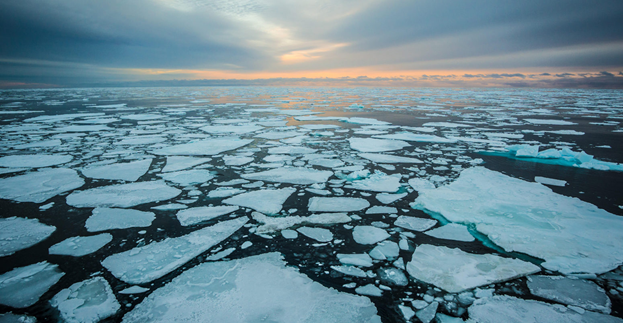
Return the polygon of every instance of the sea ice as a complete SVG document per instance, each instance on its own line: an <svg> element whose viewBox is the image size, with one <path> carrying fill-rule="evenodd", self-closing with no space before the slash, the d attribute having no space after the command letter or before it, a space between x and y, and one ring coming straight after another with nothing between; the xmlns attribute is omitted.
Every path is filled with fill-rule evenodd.
<svg viewBox="0 0 623 323"><path fill-rule="evenodd" d="M190 170L171 172L160 174L157 175L162 178L166 181L175 183L182 186L187 186L195 184L202 184L214 178L215 176L213 172L206 170L200 170Z"/></svg>
<svg viewBox="0 0 623 323"><path fill-rule="evenodd" d="M177 212L176 216L182 226L188 226L213 219L222 215L228 214L235 211L240 208L237 206L207 206L205 207L197 207L185 209Z"/></svg>
<svg viewBox="0 0 623 323"><path fill-rule="evenodd" d="M440 239L453 240L457 241L470 242L476 239L472 236L464 225L454 223L450 223L441 227L431 230L424 232L427 235Z"/></svg>
<svg viewBox="0 0 623 323"><path fill-rule="evenodd" d="M440 143L453 143L457 140L432 135L416 134L409 132L398 132L398 133L382 135L376 135L372 138L389 139L396 140L413 141L417 142Z"/></svg>
<svg viewBox="0 0 623 323"><path fill-rule="evenodd" d="M286 239L296 239L298 238L298 234L296 231L288 229L286 229L281 231L281 235Z"/></svg>
<svg viewBox="0 0 623 323"><path fill-rule="evenodd" d="M136 181L147 172L152 162L152 158L143 160L126 163L119 163L100 166L88 167L81 169L82 174L88 177L92 178L113 180Z"/></svg>
<svg viewBox="0 0 623 323"><path fill-rule="evenodd" d="M424 323L428 323L432 321L435 317L436 312L438 308L439 303L436 301L430 304L426 307L416 312L416 316L420 321Z"/></svg>
<svg viewBox="0 0 623 323"><path fill-rule="evenodd" d="M316 149L298 146L278 146L280 147L275 147L268 149L268 153L271 154L290 154L294 155L309 154L316 152Z"/></svg>
<svg viewBox="0 0 623 323"><path fill-rule="evenodd" d="M578 279L574 279L561 276L544 276L538 275L536 276L529 276L527 284L531 294L547 299L568 305L577 306L592 311L598 311L606 314L610 314L611 302L604 290L594 283L590 281Z"/></svg>
<svg viewBox="0 0 623 323"><path fill-rule="evenodd" d="M399 140L387 140L383 139L363 138L349 138L348 140L352 149L362 152L382 152L398 150L403 149L404 147L411 146L407 142Z"/></svg>
<svg viewBox="0 0 623 323"><path fill-rule="evenodd" d="M180 156L170 156L166 158L166 164L162 171L163 173L176 171L183 170L211 161L211 158L190 157Z"/></svg>
<svg viewBox="0 0 623 323"><path fill-rule="evenodd" d="M364 253L362 254L338 254L336 255L341 264L348 265L349 265L365 267L369 267L373 266L372 259L368 254Z"/></svg>
<svg viewBox="0 0 623 323"><path fill-rule="evenodd" d="M380 193L376 195L376 199L382 203L385 204L390 204L400 199L401 199L407 195L407 193L392 194L384 193Z"/></svg>
<svg viewBox="0 0 623 323"><path fill-rule="evenodd" d="M212 134L224 134L228 133L233 134L243 134L257 131L262 129L264 127L251 124L246 125L215 125L205 126L199 129L205 132Z"/></svg>
<svg viewBox="0 0 623 323"><path fill-rule="evenodd" d="M162 180L154 181L142 182L104 186L86 190L73 192L66 197L67 204L76 207L130 207L141 204L167 200L178 196L182 190L167 186Z"/></svg>
<svg viewBox="0 0 623 323"><path fill-rule="evenodd" d="M360 153L359 156L363 158L367 159L376 163L386 163L390 164L403 163L423 163L423 161L419 159L408 157L398 156L385 154L365 153Z"/></svg>
<svg viewBox="0 0 623 323"><path fill-rule="evenodd" d="M119 294L140 294L148 291L151 289L141 287L139 286L132 286L119 291Z"/></svg>
<svg viewBox="0 0 623 323"><path fill-rule="evenodd" d="M163 142L167 140L165 137L160 136L146 135L142 135L144 136L129 137L115 143L117 145L147 145L159 143Z"/></svg>
<svg viewBox="0 0 623 323"><path fill-rule="evenodd" d="M285 188L281 189L269 189L253 191L237 195L229 198L222 201L222 203L247 207L251 208L259 212L269 214L276 214L281 210L283 203L287 200L289 196L296 192L296 188Z"/></svg>
<svg viewBox="0 0 623 323"><path fill-rule="evenodd" d="M394 214L398 212L396 208L395 207L379 206L373 206L366 210L365 214Z"/></svg>
<svg viewBox="0 0 623 323"><path fill-rule="evenodd" d="M301 227L297 229L298 232L310 238L320 242L328 242L332 240L333 240L333 235L331 231L323 228L307 227Z"/></svg>
<svg viewBox="0 0 623 323"><path fill-rule="evenodd" d="M296 184L307 184L322 183L326 182L328 178L332 176L334 172L328 171L321 171L308 168L296 167L285 167L281 168L277 168L262 172L243 174L240 177L251 180L259 180L271 182L276 182Z"/></svg>
<svg viewBox="0 0 623 323"><path fill-rule="evenodd" d="M507 251L517 251L546 260L542 265L547 269L564 273L601 273L614 269L623 263L623 219L578 199L556 194L549 188L537 183L523 181L482 167L475 167L464 170L457 180L448 185L433 189L418 190L419 196L411 206L435 214L439 214L451 222L474 223L477 231L487 235L490 240Z"/></svg>
<svg viewBox="0 0 623 323"><path fill-rule="evenodd" d="M115 314L121 307L114 295L110 286L104 278L100 277L95 277L84 281L73 284L68 288L62 290L58 293L50 300L50 304L58 309L64 322L71 323L96 323Z"/></svg>
<svg viewBox="0 0 623 323"><path fill-rule="evenodd" d="M254 140L248 139L241 139L237 137L221 137L219 138L212 138L204 140L201 140L189 143L176 145L155 150L151 153L158 155L180 155L191 156L214 155L227 151L237 149L250 143Z"/></svg>
<svg viewBox="0 0 623 323"><path fill-rule="evenodd" d="M573 125L578 124L573 122L563 120L547 119L524 119L524 121L526 121L532 124L541 125Z"/></svg>
<svg viewBox="0 0 623 323"><path fill-rule="evenodd" d="M372 284L367 284L369 285L361 286L355 289L355 292L362 295L372 296L377 297L381 297L382 295L382 290Z"/></svg>
<svg viewBox="0 0 623 323"><path fill-rule="evenodd" d="M374 305L368 298L340 292L317 283L300 273L296 268L287 266L279 253L270 253L229 261L203 263L184 272L167 284L152 293L123 318L124 323L137 322L252 322L259 321L282 322L320 322L329 323L354 322L381 323Z"/></svg>
<svg viewBox="0 0 623 323"><path fill-rule="evenodd" d="M401 188L400 179L403 177L399 174L387 175L384 173L379 171L375 171L375 173L364 179L354 181L344 186L346 188L368 191L381 192L387 192L392 193L396 192Z"/></svg>
<svg viewBox="0 0 623 323"><path fill-rule="evenodd" d="M49 248L49 253L56 255L65 255L79 257L96 252L98 250L107 244L112 240L112 235L108 233L102 233L102 234L91 236L82 236L72 237L62 241L54 245Z"/></svg>
<svg viewBox="0 0 623 323"><path fill-rule="evenodd" d="M418 246L413 253L412 260L407 265L407 270L410 275L419 280L434 285L451 293L456 293L479 286L504 281L539 272L540 268L534 264L511 258L505 258L490 254L471 254L458 249L423 244Z"/></svg>
<svg viewBox="0 0 623 323"><path fill-rule="evenodd" d="M524 323L556 322L565 323L592 323L596 322L611 323L623 323L622 319L613 316L587 311L582 314L573 311L559 305L555 305L533 300L526 300L504 295L497 295L492 297L476 300L473 305L468 308L469 317L476 322L481 323L496 323L501 322Z"/></svg>
<svg viewBox="0 0 623 323"><path fill-rule="evenodd" d="M87 220L85 224L87 231L91 232L95 232L114 229L123 229L137 227L149 227L155 218L155 213L129 209L113 208L102 208L98 207L93 209L92 214Z"/></svg>
<svg viewBox="0 0 623 323"><path fill-rule="evenodd" d="M58 165L67 163L73 160L73 156L60 154L54 155L49 155L45 154L35 155L30 154L26 155L12 155L0 157L0 167L38 168Z"/></svg>
<svg viewBox="0 0 623 323"><path fill-rule="evenodd" d="M239 166L247 164L255 160L254 159L253 157L239 156L223 156L223 160L225 165L230 166Z"/></svg>
<svg viewBox="0 0 623 323"><path fill-rule="evenodd" d="M346 275L364 278L368 276L367 275L366 272L359 268L351 266L339 266L333 265L335 266L331 266L331 269Z"/></svg>
<svg viewBox="0 0 623 323"><path fill-rule="evenodd" d="M391 236L383 229L372 226L356 226L352 232L353 238L357 243L362 244L375 244L386 239Z"/></svg>
<svg viewBox="0 0 623 323"><path fill-rule="evenodd" d="M253 219L263 224L257 228L256 233L268 233L282 230L301 224L321 224L326 225L340 223L349 223L352 219L345 213L324 213L312 214L308 216L291 216L293 215L282 217L270 217L258 212L253 212L252 215Z"/></svg>
<svg viewBox="0 0 623 323"><path fill-rule="evenodd" d="M410 230L417 231L423 231L427 230L431 228L437 224L437 220L408 216L399 216L394 223L394 225Z"/></svg>
<svg viewBox="0 0 623 323"><path fill-rule="evenodd" d="M57 265L45 261L23 267L16 268L6 273L0 275L0 304L16 308L23 308L28 307L36 303L43 294L49 290L64 274L59 270Z"/></svg>
<svg viewBox="0 0 623 323"><path fill-rule="evenodd" d="M554 179L545 177L537 176L536 175L534 181L545 185L549 185L563 187L567 184L567 182L563 180Z"/></svg>
<svg viewBox="0 0 623 323"><path fill-rule="evenodd" d="M341 212L358 211L366 208L370 206L369 202L366 200L361 198L341 197L313 197L309 199L308 206L308 210L311 212Z"/></svg>
<svg viewBox="0 0 623 323"><path fill-rule="evenodd" d="M377 260L387 260L391 261L396 259L399 255L400 249L397 243L390 241L382 241L375 246L369 253L371 257Z"/></svg>
<svg viewBox="0 0 623 323"><path fill-rule="evenodd" d="M109 256L102 261L102 265L112 273L117 278L131 284L143 284L159 278L178 268L190 260L229 237L243 226L248 221L248 217L240 217L235 219L221 222L176 238L170 238Z"/></svg>
<svg viewBox="0 0 623 323"><path fill-rule="evenodd" d="M56 229L55 227L40 223L37 219L32 219L13 217L0 219L0 257L3 257L11 255L20 250L28 248L48 238Z"/></svg>
<svg viewBox="0 0 623 323"><path fill-rule="evenodd" d="M80 187L84 184L84 180L80 178L76 171L64 168L48 168L44 169L39 169L38 171L12 177L0 179L0 198L4 199L8 199L20 202L28 202L41 203L57 195Z"/></svg>
<svg viewBox="0 0 623 323"><path fill-rule="evenodd" d="M384 283L388 283L392 285L399 286L404 286L408 285L408 279L405 275L402 270L395 268L388 267L390 268L382 268L378 270L379 277Z"/></svg>
<svg viewBox="0 0 623 323"><path fill-rule="evenodd" d="M4 314L0 314L0 323L37 323L37 319L34 317L26 315L22 315L10 313L2 313Z"/></svg>
<svg viewBox="0 0 623 323"><path fill-rule="evenodd" d="M207 195L209 199L210 198L220 198L232 196L246 191L244 190L235 188L225 187L220 187L216 189L209 191Z"/></svg>

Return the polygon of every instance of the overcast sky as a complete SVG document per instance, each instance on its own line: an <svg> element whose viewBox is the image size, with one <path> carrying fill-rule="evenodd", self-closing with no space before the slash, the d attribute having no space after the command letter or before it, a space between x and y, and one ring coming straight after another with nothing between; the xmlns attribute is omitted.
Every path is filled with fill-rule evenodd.
<svg viewBox="0 0 623 323"><path fill-rule="evenodd" d="M443 85L474 84L478 86L585 86L592 82L592 87L620 87L623 76L623 1L619 0L537 0L506 1L494 0L447 1L397 0L239 0L21 0L0 1L0 87L102 84L130 84L135 81L197 80L254 80L255 84L317 82L358 84Z"/></svg>

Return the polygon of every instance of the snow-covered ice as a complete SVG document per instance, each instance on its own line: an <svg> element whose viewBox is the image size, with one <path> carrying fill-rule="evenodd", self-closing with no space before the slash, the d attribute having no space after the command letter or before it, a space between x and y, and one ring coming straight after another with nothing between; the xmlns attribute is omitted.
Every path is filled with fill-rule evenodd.
<svg viewBox="0 0 623 323"><path fill-rule="evenodd" d="M31 154L24 155L12 155L0 157L0 167L37 168L53 166L67 163L73 160L73 156L69 155L59 154L52 155L44 154L39 154L35 155Z"/></svg>
<svg viewBox="0 0 623 323"><path fill-rule="evenodd" d="M379 192L384 192L393 193L398 191L401 187L400 183L400 179L402 178L400 174L386 175L384 172L376 171L375 173L364 179L356 180L344 186L347 188L350 188L359 190Z"/></svg>
<svg viewBox="0 0 623 323"><path fill-rule="evenodd" d="M356 211L364 209L370 206L369 202L366 200L361 198L341 197L313 197L309 199L308 210L311 212L343 212Z"/></svg>
<svg viewBox="0 0 623 323"><path fill-rule="evenodd" d="M464 225L454 223L450 223L438 228L437 228L424 232L427 235L440 239L453 240L457 241L470 242L476 239L472 236Z"/></svg>
<svg viewBox="0 0 623 323"><path fill-rule="evenodd" d="M45 168L38 171L12 177L0 179L0 198L4 199L8 199L20 202L27 202L42 203L51 198L59 194L81 187L85 183L75 170L63 168Z"/></svg>
<svg viewBox="0 0 623 323"><path fill-rule="evenodd" d="M23 308L28 307L36 303L42 295L50 289L65 274L59 270L57 265L45 261L23 267L19 267L0 275L0 304L16 308Z"/></svg>
<svg viewBox="0 0 623 323"><path fill-rule="evenodd" d="M431 228L437 224L437 220L408 216L399 216L394 223L394 225L398 226L405 229L416 231L425 231Z"/></svg>
<svg viewBox="0 0 623 323"><path fill-rule="evenodd" d="M143 284L159 278L178 268L187 262L230 236L242 227L248 221L248 217L240 217L235 219L221 222L216 224L190 233L180 237L170 238L109 256L102 261L102 265L112 273L117 278L131 284Z"/></svg>
<svg viewBox="0 0 623 323"><path fill-rule="evenodd" d="M49 253L56 255L65 255L79 257L96 252L98 250L107 244L112 240L112 235L108 233L103 233L92 236L79 236L66 239L54 245L49 248Z"/></svg>
<svg viewBox="0 0 623 323"><path fill-rule="evenodd" d="M186 271L150 295L123 318L123 322L177 322L186 321L215 322L250 322L254 321L287 322L355 322L380 323L376 308L368 298L340 292L317 283L300 273L296 268L287 266L279 253L270 253L231 261L203 263Z"/></svg>
<svg viewBox="0 0 623 323"><path fill-rule="evenodd" d="M187 186L195 184L202 184L214 178L216 176L213 172L206 170L202 170L189 170L170 172L157 175L162 178L166 181L171 182L183 186Z"/></svg>
<svg viewBox="0 0 623 323"><path fill-rule="evenodd" d="M331 231L323 228L309 227L301 227L297 229L298 232L310 238L320 242L328 242L332 240L333 240L333 235Z"/></svg>
<svg viewBox="0 0 623 323"><path fill-rule="evenodd" d="M129 209L113 208L102 208L98 207L93 209L92 214L86 221L85 226L89 232L95 232L116 229L123 229L137 227L149 227L155 218L155 213Z"/></svg>
<svg viewBox="0 0 623 323"><path fill-rule="evenodd" d="M548 276L537 275L528 277L527 285L530 291L533 295L537 296L567 305L578 306L587 310L601 312L606 314L610 314L611 302L603 289L593 282L585 280L568 278L563 276Z"/></svg>
<svg viewBox="0 0 623 323"><path fill-rule="evenodd" d="M0 219L0 257L3 257L11 255L20 250L28 248L48 238L56 229L54 226L51 226L41 223L36 219L32 219L13 217Z"/></svg>
<svg viewBox="0 0 623 323"><path fill-rule="evenodd" d="M275 214L281 211L283 203L287 200L289 196L296 192L296 189L292 188L284 188L282 189L269 189L253 191L237 195L229 198L222 201L222 203L227 204L251 208L259 212L269 214Z"/></svg>
<svg viewBox="0 0 623 323"><path fill-rule="evenodd" d="M357 243L362 244L375 244L386 239L391 236L383 229L372 226L355 226L352 232L353 238Z"/></svg>
<svg viewBox="0 0 623 323"><path fill-rule="evenodd" d="M177 212L176 216L182 226L188 226L192 225L213 219L222 215L228 214L235 211L240 208L237 206L208 206L204 207L195 207L182 210Z"/></svg>
<svg viewBox="0 0 623 323"><path fill-rule="evenodd" d="M168 186L161 180L157 181L139 182L135 183L112 185L94 188L82 191L76 191L67 196L66 200L68 205L76 207L130 207L146 203L168 200L177 196L181 193L181 190Z"/></svg>
<svg viewBox="0 0 623 323"><path fill-rule="evenodd" d="M152 158L143 160L126 163L118 163L100 166L88 167L81 169L82 174L88 177L92 178L113 180L136 181L147 172L152 162Z"/></svg>
<svg viewBox="0 0 623 323"><path fill-rule="evenodd" d="M332 176L334 172L328 171L322 171L308 168L296 167L285 167L281 168L277 168L262 172L243 174L240 176L245 179L254 180L259 180L271 182L275 182L297 184L305 184L322 183L326 182L328 178Z"/></svg>
<svg viewBox="0 0 623 323"><path fill-rule="evenodd" d="M194 157L178 156L170 156L166 158L166 164L162 171L163 173L183 170L199 165L209 162L213 159L209 158Z"/></svg>
<svg viewBox="0 0 623 323"><path fill-rule="evenodd" d="M399 150L411 145L406 142L399 140L374 139L372 138L349 138L348 140L352 149L362 152L382 152Z"/></svg>
<svg viewBox="0 0 623 323"><path fill-rule="evenodd" d="M504 281L539 272L540 268L533 264L513 258L505 258L491 254L474 254L465 252L459 249L424 244L418 246L413 253L412 259L407 265L407 270L410 275L419 280L436 286L451 293L456 293L479 286Z"/></svg>
<svg viewBox="0 0 623 323"><path fill-rule="evenodd" d="M64 322L71 323L96 323L115 314L121 307L119 303L115 297L111 288L107 281L101 277L96 277L73 284L69 287L60 291L50 300L50 304L58 309L61 317Z"/></svg>

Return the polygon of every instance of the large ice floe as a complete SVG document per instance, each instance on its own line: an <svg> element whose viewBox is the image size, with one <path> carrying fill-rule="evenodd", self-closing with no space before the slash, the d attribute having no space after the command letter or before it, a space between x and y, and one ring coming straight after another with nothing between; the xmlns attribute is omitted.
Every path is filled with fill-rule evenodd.
<svg viewBox="0 0 623 323"><path fill-rule="evenodd" d="M76 283L67 288L62 290L51 299L50 304L58 309L63 322L72 323L96 323L115 314L121 307L119 303L115 297L111 288L107 281L101 277L95 277L90 279Z"/></svg>
<svg viewBox="0 0 623 323"><path fill-rule="evenodd" d="M236 260L204 263L186 271L150 295L123 318L123 322L219 322L253 322L257 321L276 322L360 322L364 323L381 322L374 305L368 298L340 292L323 286L300 273L294 268L286 266L279 253L269 253Z"/></svg>
<svg viewBox="0 0 623 323"><path fill-rule="evenodd" d="M370 152L382 152L399 150L411 145L406 142L399 140L387 140L383 139L363 138L349 138L348 140L352 149L365 153Z"/></svg>
<svg viewBox="0 0 623 323"><path fill-rule="evenodd" d="M9 256L20 250L28 248L48 238L56 229L54 226L51 226L41 223L36 219L32 219L13 217L0 219L0 257Z"/></svg>
<svg viewBox="0 0 623 323"><path fill-rule="evenodd" d="M407 270L410 275L417 279L427 283L432 284L449 292L455 293L476 287L532 274L541 271L538 266L518 259L506 258L490 254L481 255L468 253L458 249L453 249L441 246L428 245L424 244L417 247L414 252L411 261L407 265Z"/></svg>
<svg viewBox="0 0 623 323"><path fill-rule="evenodd" d="M181 192L181 190L168 186L162 180L156 181L141 182L126 184L122 184L99 187L82 191L76 191L67 196L66 200L67 204L76 207L130 207L146 203L167 200L178 196Z"/></svg>
<svg viewBox="0 0 623 323"><path fill-rule="evenodd" d="M539 151L540 145L534 145L520 144L505 147L510 157L533 162L564 166L609 171L623 171L623 164L598 160L594 156L581 151L577 152L565 147L561 149L552 148ZM487 152L483 154L505 155L501 153Z"/></svg>
<svg viewBox="0 0 623 323"><path fill-rule="evenodd" d="M457 180L448 185L437 188L420 188L418 192L419 196L411 206L436 215L442 216L449 221L475 225L476 230L487 236L492 242L508 251L518 251L545 260L541 265L546 268L564 273L601 273L614 269L623 263L623 219L583 201L555 193L550 189L538 183L528 182L480 167L463 170Z"/></svg>
<svg viewBox="0 0 623 323"><path fill-rule="evenodd" d="M85 226L89 232L95 232L116 229L123 229L137 227L149 227L155 218L155 213L129 209L113 208L98 208L93 209L92 214L86 221Z"/></svg>
<svg viewBox="0 0 623 323"><path fill-rule="evenodd" d="M0 304L17 308L23 308L28 307L36 303L42 295L62 277L65 274L59 270L58 266L45 261L23 267L16 268L6 273L0 275Z"/></svg>
<svg viewBox="0 0 623 323"><path fill-rule="evenodd" d="M322 183L326 182L329 177L333 175L333 172L316 170L308 168L296 167L284 167L269 170L263 172L243 174L241 176L242 178L252 180L259 180L271 182L276 182L296 184L307 184Z"/></svg>
<svg viewBox="0 0 623 323"><path fill-rule="evenodd" d="M250 208L262 213L271 214L275 214L281 211L283 203L287 200L289 196L296 192L296 188L285 188L281 189L271 189L259 190L240 194L221 201L226 204L235 205Z"/></svg>
<svg viewBox="0 0 623 323"><path fill-rule="evenodd" d="M204 140L201 140L189 143L170 146L152 151L153 154L160 155L172 155L191 156L214 155L227 151L239 148L252 142L254 140L248 139L241 139L237 137L221 137L219 138L212 138Z"/></svg>
<svg viewBox="0 0 623 323"><path fill-rule="evenodd" d="M147 172L153 159L146 159L127 163L118 163L100 166L86 167L81 170L82 174L87 177L99 179L134 181L138 180L143 175Z"/></svg>
<svg viewBox="0 0 623 323"><path fill-rule="evenodd" d="M235 219L221 222L211 226L201 229L180 237L170 238L109 256L102 261L102 265L112 273L117 278L131 284L143 284L159 278L178 268L187 262L230 236L238 230L248 221L248 217L240 217Z"/></svg>
<svg viewBox="0 0 623 323"><path fill-rule="evenodd" d="M12 177L0 179L0 198L13 200L20 202L28 202L41 203L59 194L81 187L85 182L74 170L63 168L45 168L38 171Z"/></svg>

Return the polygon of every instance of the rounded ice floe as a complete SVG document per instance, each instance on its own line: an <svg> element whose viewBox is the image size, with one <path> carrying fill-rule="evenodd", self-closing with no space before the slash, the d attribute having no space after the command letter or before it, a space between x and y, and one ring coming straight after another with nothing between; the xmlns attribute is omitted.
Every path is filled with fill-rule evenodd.
<svg viewBox="0 0 623 323"><path fill-rule="evenodd" d="M349 138L348 140L350 144L351 149L363 152L382 152L398 150L403 149L404 147L411 146L407 142L399 140L387 140L383 139L363 138Z"/></svg>
<svg viewBox="0 0 623 323"><path fill-rule="evenodd" d="M310 238L320 242L328 242L332 240L333 240L333 235L331 231L326 229L321 228L309 227L301 227L297 229L298 232Z"/></svg>
<svg viewBox="0 0 623 323"><path fill-rule="evenodd" d="M210 322L253 322L267 319L272 322L331 323L351 322L380 323L375 306L368 298L340 292L317 283L300 273L296 268L287 266L279 253L271 253L235 260L203 263L184 272L167 284L152 293L123 318L123 322Z"/></svg>
<svg viewBox="0 0 623 323"><path fill-rule="evenodd" d="M289 239L294 239L298 238L298 234L296 231L288 229L285 229L281 231L281 234L284 238Z"/></svg>
<svg viewBox="0 0 623 323"><path fill-rule="evenodd" d="M247 207L251 208L259 212L269 214L277 214L282 208L283 203L287 200L289 196L296 192L296 188L284 188L273 190L269 189L263 190L259 190L240 194L229 198L222 201L222 203Z"/></svg>
<svg viewBox="0 0 623 323"><path fill-rule="evenodd" d="M76 171L64 168L51 168L47 169L39 169L38 171L12 177L0 179L0 198L13 200L20 202L28 202L41 203L61 193L69 191L80 187L84 184L84 180L80 178Z"/></svg>
<svg viewBox="0 0 623 323"><path fill-rule="evenodd" d="M271 182L275 182L297 184L307 184L322 183L326 182L328 178L332 176L334 172L328 171L321 171L313 169L300 167L285 167L281 168L277 168L262 172L242 174L240 177L251 180L259 180Z"/></svg>
<svg viewBox="0 0 623 323"><path fill-rule="evenodd" d="M341 212L358 211L366 208L370 206L369 202L366 200L361 198L341 197L313 197L309 199L308 208L309 212Z"/></svg>
<svg viewBox="0 0 623 323"><path fill-rule="evenodd" d="M185 144L181 144L163 148L152 151L153 154L160 155L173 155L190 156L215 155L227 151L237 149L250 143L254 140L246 139L241 139L237 137L222 137L220 138L214 138L192 142Z"/></svg>
<svg viewBox="0 0 623 323"><path fill-rule="evenodd" d="M20 250L28 248L48 238L56 229L54 226L51 226L40 223L37 219L32 219L12 217L0 219L0 257L11 255Z"/></svg>
<svg viewBox="0 0 623 323"><path fill-rule="evenodd" d="M160 181L153 181L114 185L99 187L82 191L73 192L66 197L67 204L76 207L131 207L141 204L166 200L176 197L182 192L180 190L166 185L161 179Z"/></svg>
<svg viewBox="0 0 623 323"><path fill-rule="evenodd" d="M84 176L92 178L114 180L135 181L137 180L148 171L152 162L152 158L143 160L125 163L118 163L100 166L86 167L80 170Z"/></svg>
<svg viewBox="0 0 623 323"><path fill-rule="evenodd" d="M54 245L49 248L49 253L56 255L65 255L79 257L95 252L107 244L112 240L112 235L108 233L102 233L102 234L91 236L82 236L72 237L62 241Z"/></svg>
<svg viewBox="0 0 623 323"><path fill-rule="evenodd" d="M50 304L58 309L64 322L71 323L96 323L115 314L121 307L114 295L110 286L104 278L100 277L96 277L72 285L68 288L62 290L51 299Z"/></svg>
<svg viewBox="0 0 623 323"><path fill-rule="evenodd" d="M372 259L368 254L364 253L362 254L338 254L336 255L341 264L348 265L349 265L365 267L369 267L373 266Z"/></svg>
<svg viewBox="0 0 623 323"><path fill-rule="evenodd" d="M16 268L6 273L0 275L0 304L16 308L23 308L28 307L36 303L43 294L49 290L64 274L59 270L57 265L45 262L42 262L23 267Z"/></svg>
<svg viewBox="0 0 623 323"><path fill-rule="evenodd" d="M352 230L353 238L357 243L362 244L374 244L378 242L383 241L391 236L383 229L372 226L357 226Z"/></svg>
<svg viewBox="0 0 623 323"><path fill-rule="evenodd" d="M135 227L149 227L155 218L155 213L129 209L113 208L101 208L99 207L92 210L92 214L86 221L85 226L89 232L95 232L114 229L123 229Z"/></svg>
<svg viewBox="0 0 623 323"><path fill-rule="evenodd" d="M12 155L8 156L0 157L0 167L17 167L21 168L25 167L30 168L36 168L52 166L63 164L67 163L73 160L73 156L69 155L57 154L56 155L40 154L34 155L31 154L27 155Z"/></svg>
<svg viewBox="0 0 623 323"><path fill-rule="evenodd" d="M394 223L394 225L398 226L405 229L416 231L423 231L427 230L431 228L437 224L437 220L408 216L399 216Z"/></svg>

